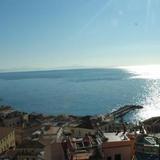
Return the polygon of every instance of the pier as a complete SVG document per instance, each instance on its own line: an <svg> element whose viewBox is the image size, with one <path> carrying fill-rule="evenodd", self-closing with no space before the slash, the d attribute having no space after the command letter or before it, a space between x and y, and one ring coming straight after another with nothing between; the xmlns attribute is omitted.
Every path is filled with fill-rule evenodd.
<svg viewBox="0 0 160 160"><path fill-rule="evenodd" d="M115 118L120 118L124 116L128 113L134 110L138 109L142 109L143 107L144 106L136 105L125 105L125 106L120 108L117 110L110 113L109 116L111 116Z"/></svg>

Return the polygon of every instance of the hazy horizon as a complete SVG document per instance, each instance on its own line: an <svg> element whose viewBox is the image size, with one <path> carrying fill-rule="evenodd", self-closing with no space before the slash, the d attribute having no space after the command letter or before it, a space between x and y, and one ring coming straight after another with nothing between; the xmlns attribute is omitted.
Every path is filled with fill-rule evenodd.
<svg viewBox="0 0 160 160"><path fill-rule="evenodd" d="M132 70L137 72L140 71L140 72L143 71L149 71L154 73L155 75L158 69L159 71L160 67L160 64L155 64L153 65L134 65L130 66L132 65L115 66L79 66L61 67L45 68L22 68L6 69L0 69L0 73L4 73L17 72L29 72L36 71L34 72L42 71L63 70L73 70L90 69L121 69L129 71L133 71Z"/></svg>

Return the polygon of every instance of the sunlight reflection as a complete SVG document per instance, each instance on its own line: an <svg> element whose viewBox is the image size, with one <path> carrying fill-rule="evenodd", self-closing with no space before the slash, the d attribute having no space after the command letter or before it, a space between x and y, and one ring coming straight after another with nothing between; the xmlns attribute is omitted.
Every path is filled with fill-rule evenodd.
<svg viewBox="0 0 160 160"><path fill-rule="evenodd" d="M143 120L151 117L160 116L160 65L149 65L145 66L136 66L124 67L120 67L126 70L130 73L134 75L130 77L133 79L140 79L145 80L144 89L142 97L140 97L138 102L137 103L144 106L144 108L143 109L138 111L137 114L135 114L133 119L136 119Z"/></svg>
<svg viewBox="0 0 160 160"><path fill-rule="evenodd" d="M160 65L149 65L143 66L144 65L140 66L136 66L122 67L118 67L126 70L130 73L134 75L130 78L143 79L153 79L157 80L155 79L160 79Z"/></svg>
<svg viewBox="0 0 160 160"><path fill-rule="evenodd" d="M144 96L140 103L145 107L137 113L137 115L141 120L146 119L151 117L160 116L160 82L157 80L150 80L152 81L148 81L146 85L145 90Z"/></svg>

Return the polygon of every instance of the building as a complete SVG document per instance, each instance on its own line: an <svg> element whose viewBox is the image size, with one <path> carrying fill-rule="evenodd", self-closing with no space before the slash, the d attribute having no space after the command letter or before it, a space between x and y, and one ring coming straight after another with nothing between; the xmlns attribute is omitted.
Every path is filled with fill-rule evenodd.
<svg viewBox="0 0 160 160"><path fill-rule="evenodd" d="M1 106L0 109L0 118L2 119L7 117L8 115L13 114L16 112L14 109L9 106Z"/></svg>
<svg viewBox="0 0 160 160"><path fill-rule="evenodd" d="M160 117L154 117L150 118L146 120L143 122L144 126L148 133L160 133Z"/></svg>
<svg viewBox="0 0 160 160"><path fill-rule="evenodd" d="M70 160L90 160L91 158L96 156L98 150L97 150L101 143L100 143L94 135L90 135L86 134L85 136L81 138L69 137L67 138L69 139L64 140L63 144L63 148L66 155L67 155L66 157ZM100 155L99 157L101 157Z"/></svg>
<svg viewBox="0 0 160 160"><path fill-rule="evenodd" d="M99 147L101 146L102 142L100 137L98 136L100 135L96 135L96 131L92 129L80 128L70 128L70 134L65 134L68 135L65 139L64 139L62 144L65 155L69 160L88 160L92 159L99 160L100 157L101 159L101 155L99 151ZM96 157L98 158L95 158Z"/></svg>
<svg viewBox="0 0 160 160"><path fill-rule="evenodd" d="M15 149L11 149L7 151L2 154L0 154L0 160L16 160L17 158L16 159L17 153Z"/></svg>
<svg viewBox="0 0 160 160"><path fill-rule="evenodd" d="M41 136L40 141L45 147L44 149L45 151L45 159L48 160L54 160L52 159L58 160L62 160L66 159L64 157L64 153L61 142L62 142L62 137L63 131L61 127L47 126L45 126L42 132L43 132Z"/></svg>
<svg viewBox="0 0 160 160"><path fill-rule="evenodd" d="M19 145L18 145L16 149L17 153L17 160L44 160L44 145L37 141L26 140L24 141Z"/></svg>
<svg viewBox="0 0 160 160"><path fill-rule="evenodd" d="M11 148L15 148L15 133L14 129L4 127L0 127L0 154L7 151Z"/></svg>
<svg viewBox="0 0 160 160"><path fill-rule="evenodd" d="M43 138L46 139L54 139L55 141L59 139L61 136L63 131L61 127L47 126L45 126L43 130Z"/></svg>
<svg viewBox="0 0 160 160"><path fill-rule="evenodd" d="M15 130L16 143L19 144L20 144L25 140L31 138L33 133L37 130L41 128L41 127L40 123L39 125L35 125L31 127L30 126L23 128L25 127L16 127Z"/></svg>
<svg viewBox="0 0 160 160"><path fill-rule="evenodd" d="M64 130L64 134L67 134L65 135L69 134L75 137L84 137L86 134L87 133L94 135L96 132L96 130L92 129L83 128L77 127L65 127Z"/></svg>
<svg viewBox="0 0 160 160"><path fill-rule="evenodd" d="M3 120L3 125L6 127L12 127L21 126L22 124L22 118L23 117L19 116L11 115L13 116L8 116L4 119Z"/></svg>
<svg viewBox="0 0 160 160"><path fill-rule="evenodd" d="M0 107L0 113L1 125L5 127L14 127L21 126L25 120L26 123L27 114L19 112L14 110L10 107Z"/></svg>
<svg viewBox="0 0 160 160"><path fill-rule="evenodd" d="M134 150L133 145L134 147L134 142L127 137L125 133L122 132L118 133L113 132L111 133L102 133L104 132L100 133L103 141L101 148L101 152L104 160L132 160L132 159L134 156Z"/></svg>
<svg viewBox="0 0 160 160"><path fill-rule="evenodd" d="M110 133L122 130L122 124L118 122L110 120L111 121L104 121L99 124L98 128L103 131L106 132L112 132Z"/></svg>
<svg viewBox="0 0 160 160"><path fill-rule="evenodd" d="M159 160L159 156L160 152L159 154L160 149L159 146L160 148L159 143L158 145L155 137L142 134L138 134L140 135L137 135L135 147L136 151L136 154L137 160Z"/></svg>

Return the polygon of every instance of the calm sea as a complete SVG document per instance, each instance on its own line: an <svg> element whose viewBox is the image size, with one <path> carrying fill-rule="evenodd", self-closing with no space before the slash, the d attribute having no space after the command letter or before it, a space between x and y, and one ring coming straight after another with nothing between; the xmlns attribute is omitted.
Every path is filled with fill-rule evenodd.
<svg viewBox="0 0 160 160"><path fill-rule="evenodd" d="M58 114L93 115L106 113L127 104L139 104L145 107L140 111L132 113L132 118L137 117L144 119L153 116L157 116L160 112L160 81L158 77L157 78L143 77L144 71L139 73L129 69L118 69L85 69L65 70L43 71L28 72L6 73L0 73L0 104L6 104L11 105L18 109L22 111L43 113L50 114Z"/></svg>

